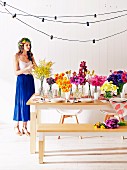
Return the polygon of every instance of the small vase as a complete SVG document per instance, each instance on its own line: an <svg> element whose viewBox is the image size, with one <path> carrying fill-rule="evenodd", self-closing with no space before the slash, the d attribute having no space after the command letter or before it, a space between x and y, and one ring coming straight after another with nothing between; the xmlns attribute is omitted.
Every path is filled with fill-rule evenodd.
<svg viewBox="0 0 127 170"><path fill-rule="evenodd" d="M70 90L69 92L65 92L65 96L66 102L68 102L70 98Z"/></svg>
<svg viewBox="0 0 127 170"><path fill-rule="evenodd" d="M88 98L91 98L92 96L90 84L89 82L89 85L88 88L89 86L88 91Z"/></svg>
<svg viewBox="0 0 127 170"><path fill-rule="evenodd" d="M39 95L43 97L44 97L44 93L43 84L44 79L42 79L41 82L41 86L39 90Z"/></svg>
<svg viewBox="0 0 127 170"><path fill-rule="evenodd" d="M61 97L61 88L59 88L58 91L58 96Z"/></svg>
<svg viewBox="0 0 127 170"><path fill-rule="evenodd" d="M78 85L76 85L76 89L74 93L74 98L78 99L79 98L81 97L81 93L78 88Z"/></svg>
<svg viewBox="0 0 127 170"><path fill-rule="evenodd" d="M53 97L52 86L51 84L50 87L48 91L48 95L47 93L48 97L48 99L50 102Z"/></svg>
<svg viewBox="0 0 127 170"><path fill-rule="evenodd" d="M70 95L73 95L72 88L71 86L70 91Z"/></svg>
<svg viewBox="0 0 127 170"><path fill-rule="evenodd" d="M120 92L121 93L123 89L124 83L120 83L118 87L119 87L117 90L117 95L120 96Z"/></svg>
<svg viewBox="0 0 127 170"><path fill-rule="evenodd" d="M81 97L84 97L85 96L85 92L84 85L82 85Z"/></svg>
<svg viewBox="0 0 127 170"><path fill-rule="evenodd" d="M99 96L98 92L94 92L94 100L98 100Z"/></svg>
<svg viewBox="0 0 127 170"><path fill-rule="evenodd" d="M120 94L120 96L121 98L125 98L125 92L123 90Z"/></svg>

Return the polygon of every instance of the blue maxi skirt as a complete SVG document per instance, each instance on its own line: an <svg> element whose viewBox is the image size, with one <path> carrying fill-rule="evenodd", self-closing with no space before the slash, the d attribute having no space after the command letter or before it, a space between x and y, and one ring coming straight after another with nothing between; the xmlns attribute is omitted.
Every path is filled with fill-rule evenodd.
<svg viewBox="0 0 127 170"><path fill-rule="evenodd" d="M29 99L35 92L34 79L32 75L28 74L29 75L22 74L18 76L17 77L16 87L15 102L14 113L13 120L17 121L21 121L26 122L29 120L30 120L30 106L28 105L26 105L26 103Z"/></svg>

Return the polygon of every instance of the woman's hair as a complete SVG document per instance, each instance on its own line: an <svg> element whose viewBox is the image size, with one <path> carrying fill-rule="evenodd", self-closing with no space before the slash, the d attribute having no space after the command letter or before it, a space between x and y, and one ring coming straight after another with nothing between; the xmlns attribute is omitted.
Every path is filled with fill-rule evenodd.
<svg viewBox="0 0 127 170"><path fill-rule="evenodd" d="M29 42L30 44L30 50L27 52L28 58L31 62L32 61L32 57L33 55L31 51L31 42L28 38L23 38L18 42L18 46L19 50L18 53L15 54L18 55L18 56L23 53L24 48L24 44L27 42Z"/></svg>

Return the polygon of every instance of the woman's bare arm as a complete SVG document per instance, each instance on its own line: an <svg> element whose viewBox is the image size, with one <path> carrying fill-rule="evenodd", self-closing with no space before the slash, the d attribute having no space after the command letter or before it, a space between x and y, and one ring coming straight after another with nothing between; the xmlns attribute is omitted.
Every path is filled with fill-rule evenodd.
<svg viewBox="0 0 127 170"><path fill-rule="evenodd" d="M37 65L35 61L34 56L32 56L33 69L36 67L37 67Z"/></svg>

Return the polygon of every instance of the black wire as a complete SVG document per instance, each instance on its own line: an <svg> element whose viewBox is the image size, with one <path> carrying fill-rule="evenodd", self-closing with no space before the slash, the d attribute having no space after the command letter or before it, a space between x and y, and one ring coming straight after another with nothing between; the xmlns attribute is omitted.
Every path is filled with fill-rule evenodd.
<svg viewBox="0 0 127 170"><path fill-rule="evenodd" d="M127 14L123 14L123 15L118 16L106 19L96 21L90 22L88 23L93 23L91 24L96 23L103 22L113 20L111 19L116 19L127 15Z"/></svg>
<svg viewBox="0 0 127 170"><path fill-rule="evenodd" d="M4 5L0 3L1 7L2 6Z"/></svg>
<svg viewBox="0 0 127 170"><path fill-rule="evenodd" d="M90 14L86 15L83 15L79 16L73 15L75 16L57 16L57 18L65 18L68 17L66 18L72 17L70 18L75 17L73 18L79 17L77 18L82 17L87 17L94 16L94 14ZM122 10L118 11L115 11L103 13L97 14L98 15L106 15L118 13L125 12L127 12L127 10ZM9 5L8 6L15 9L19 11L27 14L27 16L35 16L30 14L29 14L26 12L17 8L12 6L8 4L5 5ZM40 18L42 17L53 18L55 17L49 16L36 16ZM0 1L3 3L1 0ZM22 15L21 13L20 15Z"/></svg>
<svg viewBox="0 0 127 170"><path fill-rule="evenodd" d="M93 40L80 40L70 39L58 37L53 37L55 39L64 40L65 41L78 42L89 42ZM30 25L21 20L16 17L17 20L31 28L49 37L51 37L50 35L42 31L37 29ZM7 10L8 13L12 15L12 14L6 7L5 10Z"/></svg>
<svg viewBox="0 0 127 170"><path fill-rule="evenodd" d="M45 35L50 37L50 35L38 29L37 29L30 25L21 20L17 18L16 19L29 27Z"/></svg>
<svg viewBox="0 0 127 170"><path fill-rule="evenodd" d="M82 25L87 24L87 22L77 22L63 21L57 20L53 21L55 20L45 19L46 21L55 22L63 23L68 24L84 24ZM28 13L24 11L14 7L8 4L5 4L12 8L24 13L28 15L18 14L17 15L29 16L32 16L39 19L42 19L42 16L36 16ZM96 21L90 22L89 23L93 23L91 24L96 23L108 21L110 20L119 18L127 15L127 14L123 14L125 15L122 15L106 19ZM127 10L123 10L119 11L115 11L107 13L97 14L100 15L106 15L114 13L124 12L127 11ZM56 18L61 17L61 18L64 17L80 17L91 16L95 16L93 15L85 15L81 16L59 16ZM43 17L47 18L45 17L51 18L55 18L53 17L47 16L43 16ZM1 0L0 1L3 3Z"/></svg>
<svg viewBox="0 0 127 170"><path fill-rule="evenodd" d="M82 43L91 42L93 40L82 40L70 39L58 37L53 37L59 40L67 41L74 42L81 42Z"/></svg>
<svg viewBox="0 0 127 170"><path fill-rule="evenodd" d="M106 15L118 13L125 12L127 12L127 10L122 10L118 11L114 11L106 13L98 14L99 15Z"/></svg>
<svg viewBox="0 0 127 170"><path fill-rule="evenodd" d="M98 39L95 41L100 41L105 39L110 38L117 35L121 34L125 32L127 32L127 29L126 29L122 31L111 35L109 36Z"/></svg>
<svg viewBox="0 0 127 170"><path fill-rule="evenodd" d="M10 13L6 12L0 11L0 13L8 14Z"/></svg>
<svg viewBox="0 0 127 170"><path fill-rule="evenodd" d="M16 17L16 19L29 27L47 36L51 36L50 35L42 31L35 28L21 20ZM12 15L12 14L6 7L5 10L7 10L8 13Z"/></svg>
<svg viewBox="0 0 127 170"><path fill-rule="evenodd" d="M81 43L91 42L92 41L93 43L93 40L82 40L70 39L58 37L53 37L52 35L52 39L54 38L60 40L74 42L83 42ZM21 20L16 17L17 20L31 28L49 37L51 37L51 35L48 34L42 31L37 29L30 25ZM104 37L99 39L94 39L94 41L99 41L110 38L117 35L121 34L127 31L127 28L126 30L113 34L109 36ZM13 17L12 13L6 8L5 9L8 13L12 15L12 17Z"/></svg>
<svg viewBox="0 0 127 170"><path fill-rule="evenodd" d="M46 21L55 22L63 23L68 24L82 24L82 25L87 23L85 22L78 22L74 21L76 22L66 21L55 20L45 19Z"/></svg>
<svg viewBox="0 0 127 170"><path fill-rule="evenodd" d="M44 20L52 22L57 22L67 24L81 24L82 25L87 24L87 22L73 22L67 21L69 22L64 21L56 20L58 21L54 20L46 19ZM125 14L118 16L114 17L101 20L95 21L90 21L89 23L93 23L91 24L102 22L108 21L122 17L127 15L127 14Z"/></svg>

